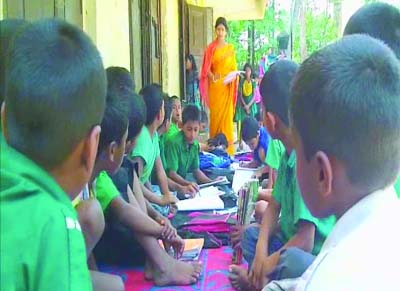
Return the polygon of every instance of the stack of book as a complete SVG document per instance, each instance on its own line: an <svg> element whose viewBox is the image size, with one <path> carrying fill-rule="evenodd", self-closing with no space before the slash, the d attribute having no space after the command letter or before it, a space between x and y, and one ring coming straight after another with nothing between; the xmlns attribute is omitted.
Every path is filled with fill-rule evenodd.
<svg viewBox="0 0 400 291"><path fill-rule="evenodd" d="M239 189L238 194L238 201L237 224L243 226L244 226L249 224L253 215L255 207L255 204L258 198L258 193L259 183L258 179L250 179ZM242 249L239 244L234 250L233 259L233 264L241 264L243 257Z"/></svg>

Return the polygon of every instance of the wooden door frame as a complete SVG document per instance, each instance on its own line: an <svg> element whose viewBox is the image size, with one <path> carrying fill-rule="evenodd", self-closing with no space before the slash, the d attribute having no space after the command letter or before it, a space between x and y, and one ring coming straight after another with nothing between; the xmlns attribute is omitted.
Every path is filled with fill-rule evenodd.
<svg viewBox="0 0 400 291"><path fill-rule="evenodd" d="M188 48L189 50L188 27L189 22L188 19L188 5L185 0L180 0L179 11L179 22L180 26L179 37L179 55L181 56L180 61L180 65L182 73L180 77L180 85L181 83L180 89L181 99L184 100L186 99L186 55L189 53Z"/></svg>

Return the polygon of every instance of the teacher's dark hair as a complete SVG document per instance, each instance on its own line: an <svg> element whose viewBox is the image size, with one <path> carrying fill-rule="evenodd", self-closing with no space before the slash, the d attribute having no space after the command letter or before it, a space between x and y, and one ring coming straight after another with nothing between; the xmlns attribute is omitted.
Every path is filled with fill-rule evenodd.
<svg viewBox="0 0 400 291"><path fill-rule="evenodd" d="M227 22L227 21L224 17L220 17L216 20L215 27L216 28L220 25L222 24L225 28L227 32L228 30L229 32L229 28Z"/></svg>

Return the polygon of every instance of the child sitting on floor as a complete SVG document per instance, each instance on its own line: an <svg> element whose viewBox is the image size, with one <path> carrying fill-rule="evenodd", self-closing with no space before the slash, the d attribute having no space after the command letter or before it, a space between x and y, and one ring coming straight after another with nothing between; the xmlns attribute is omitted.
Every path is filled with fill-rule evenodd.
<svg viewBox="0 0 400 291"><path fill-rule="evenodd" d="M180 129L182 121L182 107L181 102L178 96L174 95L170 97L170 99L173 103L172 117L172 121L171 125L169 129L166 133L166 139L168 139L177 132L181 130Z"/></svg>
<svg viewBox="0 0 400 291"><path fill-rule="evenodd" d="M334 226L335 220L333 216L323 219L318 219L310 213L301 196L298 186L295 172L296 168L296 154L293 149L292 138L289 126L289 116L288 112L290 96L289 91L291 83L298 69L298 65L291 61L285 60L279 60L271 67L262 80L261 91L264 107L264 114L268 112L275 117L275 129L269 132L273 138L281 140L285 144L286 152L282 157L278 173L278 177L273 192L263 216L261 225L254 225L246 228L241 243L244 256L249 265L249 271L237 266L231 266L231 280L234 287L247 290L260 289L271 279L286 277L290 273L296 273L296 269L300 268L301 262L289 263L283 272L276 268L282 253L286 248L295 246L305 251L315 254L319 252L326 237ZM304 270L307 266L300 269Z"/></svg>
<svg viewBox="0 0 400 291"><path fill-rule="evenodd" d="M103 66L99 52L86 34L79 29L63 21L52 19L40 21L21 27L9 49L5 71L6 83L5 99L2 112L2 122L4 137L0 134L0 193L1 212L0 244L1 248L0 265L0 290L93 290L86 260L85 244L77 214L71 203L89 180L95 160L102 116L104 111L106 88L106 79ZM111 275L105 275L109 284L101 286L107 289L119 290L123 287L121 279ZM1 42L5 41L4 22L1 22Z"/></svg>
<svg viewBox="0 0 400 291"><path fill-rule="evenodd" d="M170 191L170 183L177 185L173 188L185 187L187 193L195 194L197 190L193 185L184 184L174 181L169 182L162 163L160 155L159 138L157 130L164 121L164 106L163 93L159 84L152 84L143 88L141 92L146 106L146 123L137 139L137 143L131 154L133 161L138 163L139 178L144 186L148 189L143 192L145 196L162 215L167 216L172 211L174 211L174 205L178 200ZM150 179L153 170L156 171L158 185L151 186ZM168 149L166 145L165 150L166 157L168 154ZM169 139L167 135L167 144Z"/></svg>
<svg viewBox="0 0 400 291"><path fill-rule="evenodd" d="M350 18L344 30L344 35L357 34L357 33L366 34L383 41L391 48L400 61L400 34L398 33L400 29L400 11L398 8L386 3L379 3L379 2L363 6ZM400 175L395 186L398 197L400 198Z"/></svg>
<svg viewBox="0 0 400 291"><path fill-rule="evenodd" d="M105 171L101 172L96 182L96 193L105 214L105 219L107 227L101 239L95 249L96 260L102 263L117 265L128 265L143 264L146 258L146 278L154 281L156 285L182 284L183 285L195 283L201 271L201 265L182 263L171 257L164 251L158 243L158 239L163 239L164 243L173 247L178 258L181 253L185 242L176 234L176 230L172 227L168 219L159 214L144 197L134 165L126 159L124 163L124 168L120 169L117 174L111 177ZM109 93L109 97L114 97L113 105L108 111L115 113L103 123L103 137L110 142L111 133L119 127L119 116L117 110L111 111L112 107L122 104L130 110L127 144L134 145L145 121L145 106L141 97L128 91L116 91ZM104 155L103 163L111 164L111 160Z"/></svg>
<svg viewBox="0 0 400 291"><path fill-rule="evenodd" d="M176 182L183 185L192 185L198 189L197 184L187 180L187 174L192 173L196 182L201 184L213 181L205 175L199 168L199 161L200 147L197 139L200 125L200 112L196 105L187 105L183 112L183 126L182 131L177 132L166 141L166 152L167 172L169 177Z"/></svg>
<svg viewBox="0 0 400 291"><path fill-rule="evenodd" d="M253 152L253 160L247 163L241 163L240 166L246 168L258 168L262 166L267 166L265 162L268 149L268 143L271 138L267 130L263 127L259 127L258 123L256 119L252 117L248 117L243 120L242 127L242 139L249 147Z"/></svg>
<svg viewBox="0 0 400 291"><path fill-rule="evenodd" d="M302 64L293 86L293 98L291 104L292 128L298 160L297 173L300 188L305 201L314 215L319 217L338 216L338 222L315 260L299 281L295 289L300 291L328 290L398 290L400 285L398 280L400 255L400 236L398 231L392 231L392 223L400 221L400 202L397 198L393 186L400 170L400 65L394 53L382 42L365 35L351 35L316 52ZM382 237L386 238L383 246L376 252L376 247L382 244ZM374 14L380 10L375 9L370 11ZM397 12L397 24L400 17ZM396 13L394 6L392 12ZM309 114L311 108L313 115Z"/></svg>

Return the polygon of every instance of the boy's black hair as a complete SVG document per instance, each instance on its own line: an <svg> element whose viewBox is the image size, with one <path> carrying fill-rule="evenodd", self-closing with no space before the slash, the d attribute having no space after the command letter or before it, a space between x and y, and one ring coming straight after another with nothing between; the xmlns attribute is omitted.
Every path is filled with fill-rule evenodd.
<svg viewBox="0 0 400 291"><path fill-rule="evenodd" d="M272 65L271 66L264 76L261 83L260 91L265 109L266 107L266 112L270 112L274 113L283 121L285 125L289 126L289 114L288 114L291 95L290 94L290 87L299 66L294 62L289 60L279 60Z"/></svg>
<svg viewBox="0 0 400 291"><path fill-rule="evenodd" d="M190 121L198 121L200 124L201 119L200 115L200 111L196 105L194 105L188 104L184 109L182 113L182 121L183 125Z"/></svg>
<svg viewBox="0 0 400 291"><path fill-rule="evenodd" d="M149 125L153 123L155 120L161 109L163 105L163 93L160 85L158 84L153 83L144 87L140 92L140 93L143 97L146 107L146 120L145 125Z"/></svg>
<svg viewBox="0 0 400 291"><path fill-rule="evenodd" d="M201 123L208 123L208 118L207 114L203 109L200 114L201 114L201 120L200 118Z"/></svg>
<svg viewBox="0 0 400 291"><path fill-rule="evenodd" d="M51 169L59 165L69 156L80 141L85 138L93 127L101 122L105 108L106 84L105 72L99 52L88 36L80 29L66 22L55 19L49 19L36 22L28 25L17 34L9 49L6 67L6 92L5 96L7 125L9 144L47 169Z"/></svg>
<svg viewBox="0 0 400 291"><path fill-rule="evenodd" d="M306 158L310 159L319 149L345 163L347 175L353 184L371 192L386 186L394 181L400 169L400 68L399 63L392 51L380 41L365 35L351 35L316 52L302 64L295 80L292 92L291 114L293 125L299 134L301 138Z"/></svg>
<svg viewBox="0 0 400 291"><path fill-rule="evenodd" d="M258 122L255 118L251 117L246 117L242 122L242 139L246 142L258 136L259 132L259 127Z"/></svg>
<svg viewBox="0 0 400 291"><path fill-rule="evenodd" d="M162 126L165 126L167 122L167 121L171 120L172 113L173 109L173 101L167 96L168 97L164 98L164 109L165 113L164 120Z"/></svg>
<svg viewBox="0 0 400 291"><path fill-rule="evenodd" d="M367 34L384 42L393 50L400 60L400 10L390 4L377 2L375 3L368 4L362 7L353 14L346 25L344 31L344 35L357 34Z"/></svg>
<svg viewBox="0 0 400 291"><path fill-rule="evenodd" d="M107 96L107 100L103 119L101 123L101 130L98 151L99 156L112 142L116 142L120 144L129 124L128 118L130 109L129 107L131 99L129 98L121 98L120 93L115 91L110 91Z"/></svg>
<svg viewBox="0 0 400 291"><path fill-rule="evenodd" d="M0 105L4 99L5 91L5 69L6 57L8 49L15 35L19 30L23 29L24 26L28 24L28 22L22 19L5 19L0 21Z"/></svg>
<svg viewBox="0 0 400 291"><path fill-rule="evenodd" d="M180 98L178 96L174 95L173 95L169 97L171 98L169 99L174 100L179 100L180 102Z"/></svg>
<svg viewBox="0 0 400 291"><path fill-rule="evenodd" d="M137 137L145 123L146 119L146 108L142 96L139 95L131 91L126 92L129 111L128 116L129 121L128 132L127 140L130 141Z"/></svg>
<svg viewBox="0 0 400 291"><path fill-rule="evenodd" d="M131 75L129 71L125 68L112 66L113 67L108 67L106 70L107 79L108 83L108 90L112 90L135 91L135 85Z"/></svg>
<svg viewBox="0 0 400 291"><path fill-rule="evenodd" d="M225 135L226 134L220 133L213 138L210 138L208 141L208 145L216 147L221 146L225 146L223 147L228 148L228 141Z"/></svg>

